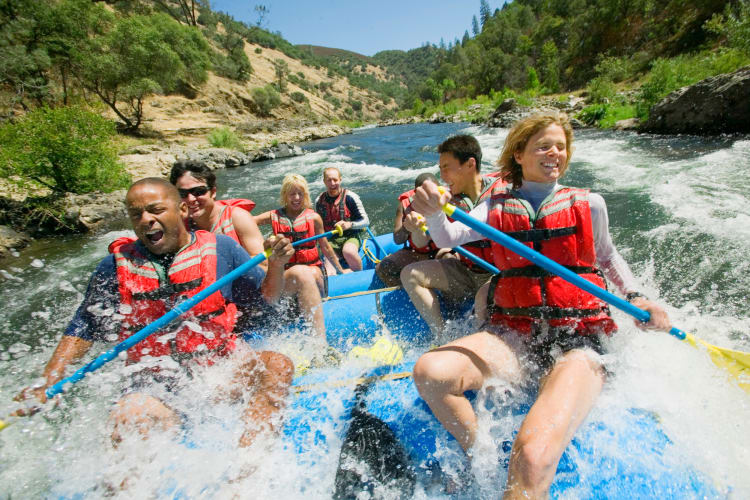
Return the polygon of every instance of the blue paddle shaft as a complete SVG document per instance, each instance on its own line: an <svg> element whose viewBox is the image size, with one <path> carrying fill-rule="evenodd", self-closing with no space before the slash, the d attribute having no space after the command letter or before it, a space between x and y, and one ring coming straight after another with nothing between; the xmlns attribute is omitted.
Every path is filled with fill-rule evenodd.
<svg viewBox="0 0 750 500"><path fill-rule="evenodd" d="M46 397L50 398L63 392L65 384L73 384L84 378L86 374L92 372L117 357L119 353L127 350L165 326L229 283L238 278L250 269L259 264L267 258L266 252L270 253L270 249L257 255L213 283L192 297L179 304L159 318L82 367L68 377L63 379L46 389ZM332 235L335 231L325 233L294 242L292 246L296 247L307 242Z"/></svg>
<svg viewBox="0 0 750 500"><path fill-rule="evenodd" d="M555 274L565 280L591 294L627 313L644 323L648 322L650 318L650 313L635 306L576 274L568 269L491 226L472 217L462 210L456 207L450 206L453 211L449 215L454 219L477 231L490 239L548 271ZM686 333L674 327L668 332L681 340L686 337Z"/></svg>
<svg viewBox="0 0 750 500"><path fill-rule="evenodd" d="M489 272L495 274L499 274L500 272L496 267L460 246L455 246L452 250L456 251L459 254L472 261ZM421 228L427 236L429 232L426 225L422 224Z"/></svg>
<svg viewBox="0 0 750 500"><path fill-rule="evenodd" d="M500 271L494 266L486 261L478 257L461 246L457 246L452 249L459 254L469 259L475 263L489 272L495 274L499 274Z"/></svg>
<svg viewBox="0 0 750 500"><path fill-rule="evenodd" d="M384 256L380 258L384 258L387 255L385 251L382 246L378 243L376 238L375 236L369 227L367 227L367 231L375 247L377 252L382 256Z"/></svg>

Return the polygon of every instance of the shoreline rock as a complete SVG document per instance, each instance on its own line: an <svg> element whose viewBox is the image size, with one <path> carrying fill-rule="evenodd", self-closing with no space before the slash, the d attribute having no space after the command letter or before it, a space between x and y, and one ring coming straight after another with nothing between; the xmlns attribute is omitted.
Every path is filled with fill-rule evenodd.
<svg viewBox="0 0 750 500"><path fill-rule="evenodd" d="M716 135L726 133L750 133L750 122L747 118L750 114L750 67L746 67L734 72L708 78L690 86L684 87L670 94L651 108L648 120L638 129L642 132L664 134L683 134Z"/></svg>
<svg viewBox="0 0 750 500"><path fill-rule="evenodd" d="M518 104L516 100L512 98L505 99L495 110L486 121L485 125L492 128L511 128L517 121L539 112L552 111L562 111L568 114L571 118L571 123L574 129L586 128L586 125L579 120L571 117L577 112L584 108L584 99L570 95L567 101L563 101L547 99L537 99L535 105L531 106L525 106Z"/></svg>
<svg viewBox="0 0 750 500"><path fill-rule="evenodd" d="M0 258L6 257L16 251L27 246L31 242L31 237L27 234L15 231L13 228L4 225L0 225Z"/></svg>

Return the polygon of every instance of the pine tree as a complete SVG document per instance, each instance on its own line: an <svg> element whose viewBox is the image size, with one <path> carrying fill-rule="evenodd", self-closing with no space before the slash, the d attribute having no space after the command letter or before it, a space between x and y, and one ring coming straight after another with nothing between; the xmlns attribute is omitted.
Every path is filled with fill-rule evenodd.
<svg viewBox="0 0 750 500"><path fill-rule="evenodd" d="M470 38L468 30L466 30L461 41L461 45L464 46L470 39Z"/></svg>
<svg viewBox="0 0 750 500"><path fill-rule="evenodd" d="M472 31L475 36L479 35L480 32L479 25L476 15L474 15L472 19Z"/></svg>
<svg viewBox="0 0 750 500"><path fill-rule="evenodd" d="M481 24L483 28L491 16L491 11L487 0L480 0L480 14Z"/></svg>

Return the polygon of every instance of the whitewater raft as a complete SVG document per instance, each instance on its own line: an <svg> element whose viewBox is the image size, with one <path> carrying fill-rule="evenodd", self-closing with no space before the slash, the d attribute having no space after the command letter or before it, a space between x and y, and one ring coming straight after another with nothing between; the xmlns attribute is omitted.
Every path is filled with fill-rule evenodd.
<svg viewBox="0 0 750 500"><path fill-rule="evenodd" d="M330 277L329 298L324 305L328 342L345 353L353 347L369 345L375 337L385 333L405 347L406 359L398 365L364 369L356 367L312 370L294 380L294 396L285 416L284 439L301 464L314 464L340 455L334 498L353 498L361 492L407 499L416 491L442 496L447 482L460 483L467 475L467 463L455 440L442 428L418 394L410 375L416 358L429 344L429 331L402 289L386 289L373 273L374 261L399 248L388 234L366 242L368 248L363 254L365 271ZM720 496L711 481L688 463L683 463L660 424L658 415L635 408L621 408L592 414L579 430L560 461L551 491L552 497L630 499L635 498L715 498ZM532 393L517 397L476 397L474 405L501 423L491 434L497 458L497 477L504 481L514 435L534 398ZM470 481L461 494L466 497L486 496L488 486ZM502 483L489 486L498 497Z"/></svg>

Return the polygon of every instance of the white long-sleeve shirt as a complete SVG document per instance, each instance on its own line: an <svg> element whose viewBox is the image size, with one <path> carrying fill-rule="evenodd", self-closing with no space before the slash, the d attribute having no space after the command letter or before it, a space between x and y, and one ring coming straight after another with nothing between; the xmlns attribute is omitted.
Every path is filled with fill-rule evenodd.
<svg viewBox="0 0 750 500"><path fill-rule="evenodd" d="M637 291L637 283L629 267L614 246L609 231L609 225L608 214L605 201L601 195L594 193L590 193L589 200L596 257L596 263L607 278L622 294ZM480 233L458 222L451 223L441 211L427 218L427 223L432 238L436 245L442 248L453 247L485 238ZM516 195L528 201L536 211L544 199L553 192L561 188L559 184L541 183L524 181L522 187L516 191ZM480 221L487 222L490 208L490 198L475 207L469 214Z"/></svg>

